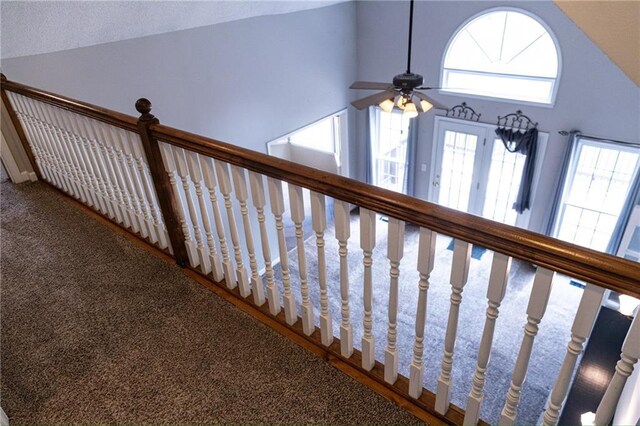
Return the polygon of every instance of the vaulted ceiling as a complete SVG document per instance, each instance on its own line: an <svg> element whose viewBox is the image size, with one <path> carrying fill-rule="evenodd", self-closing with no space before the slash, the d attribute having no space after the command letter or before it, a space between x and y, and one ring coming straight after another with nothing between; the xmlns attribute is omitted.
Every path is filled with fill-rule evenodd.
<svg viewBox="0 0 640 426"><path fill-rule="evenodd" d="M623 70L627 76L640 86L640 1L636 0L630 1L620 1L616 0L600 1L555 0L555 2L562 11L615 63Z"/></svg>

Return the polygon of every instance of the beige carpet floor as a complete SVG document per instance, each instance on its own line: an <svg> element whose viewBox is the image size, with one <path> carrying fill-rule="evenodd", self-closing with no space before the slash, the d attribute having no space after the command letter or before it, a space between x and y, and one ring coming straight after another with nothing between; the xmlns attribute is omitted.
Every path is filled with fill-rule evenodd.
<svg viewBox="0 0 640 426"><path fill-rule="evenodd" d="M1 355L0 404L13 424L180 423L245 423L398 424L417 423L415 418L237 309L183 275L181 271L110 231L74 207L72 203L42 183L15 184L1 183L1 302Z"/></svg>

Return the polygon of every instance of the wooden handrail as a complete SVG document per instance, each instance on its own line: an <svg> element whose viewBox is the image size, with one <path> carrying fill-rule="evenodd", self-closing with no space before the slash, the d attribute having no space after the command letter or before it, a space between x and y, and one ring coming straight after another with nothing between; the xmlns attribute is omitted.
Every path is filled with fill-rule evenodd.
<svg viewBox="0 0 640 426"><path fill-rule="evenodd" d="M492 221L370 185L222 142L158 124L151 124L149 128L151 136L159 140L303 187L404 221L411 224L428 228L437 232L497 251L608 289L640 298L640 264L565 242L529 231L498 223ZM6 80L2 82L2 88L138 133L137 120L127 115Z"/></svg>
<svg viewBox="0 0 640 426"><path fill-rule="evenodd" d="M162 141L300 186L383 214L497 251L608 289L640 298L640 264L624 259L595 251L526 230L502 224L384 189L246 149L162 125L151 125L151 134Z"/></svg>
<svg viewBox="0 0 640 426"><path fill-rule="evenodd" d="M53 93L32 87L8 80L2 80L2 89L14 92L58 107L79 114L122 128L134 132L138 133L137 121L134 117L115 111L109 109L96 106L92 104L80 101Z"/></svg>

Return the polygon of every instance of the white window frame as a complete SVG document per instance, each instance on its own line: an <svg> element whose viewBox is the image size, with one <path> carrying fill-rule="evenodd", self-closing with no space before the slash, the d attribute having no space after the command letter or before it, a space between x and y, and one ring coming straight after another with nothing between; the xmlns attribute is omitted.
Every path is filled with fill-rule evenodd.
<svg viewBox="0 0 640 426"><path fill-rule="evenodd" d="M547 31L555 45L557 57L558 70L552 86L552 92L550 102L539 102L492 96L447 89L439 89L438 93L449 96L459 96L463 95L467 98L490 100L500 102L551 108L555 105L559 83L562 73L562 56L559 42L554 33L544 20L531 12L520 8L510 7L496 7L487 9L472 16L463 22L455 31L449 39L442 54L440 70L440 87L444 87L446 74L445 63L446 57L453 41L461 30L466 27L469 23L485 14L504 11L520 13L526 15L535 20ZM513 75L509 74L474 72L488 75L498 75L518 77L535 80L534 79L550 80L550 78L544 77ZM455 70L473 73L473 72L468 70Z"/></svg>

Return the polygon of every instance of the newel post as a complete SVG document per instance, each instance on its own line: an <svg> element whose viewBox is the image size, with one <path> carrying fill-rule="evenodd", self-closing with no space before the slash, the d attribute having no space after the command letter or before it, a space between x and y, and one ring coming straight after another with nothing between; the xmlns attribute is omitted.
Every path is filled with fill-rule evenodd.
<svg viewBox="0 0 640 426"><path fill-rule="evenodd" d="M184 234L180 225L178 210L178 202L177 195L174 191L170 183L168 175L165 170L159 146L157 139L151 135L150 127L155 124L159 124L159 120L150 113L152 107L151 103L148 99L142 98L137 100L135 106L137 111L141 114L137 123L155 189L176 261L179 266L185 267L189 264Z"/></svg>
<svg viewBox="0 0 640 426"><path fill-rule="evenodd" d="M42 180L42 175L39 167L36 161L35 157L26 137L24 130L7 96L5 89L1 86L1 99L8 113L14 128L19 138L33 170L37 176L38 180ZM2 73L0 73L1 85L4 86L7 80L6 76Z"/></svg>

